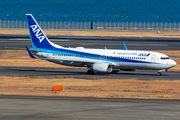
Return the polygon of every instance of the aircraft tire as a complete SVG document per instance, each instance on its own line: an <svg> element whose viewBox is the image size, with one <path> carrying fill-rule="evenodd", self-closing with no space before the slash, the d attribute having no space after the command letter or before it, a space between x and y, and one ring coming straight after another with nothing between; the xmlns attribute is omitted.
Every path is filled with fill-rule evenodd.
<svg viewBox="0 0 180 120"><path fill-rule="evenodd" d="M95 74L94 73L94 71L92 70L88 70L87 73L91 75Z"/></svg>
<svg viewBox="0 0 180 120"><path fill-rule="evenodd" d="M160 76L163 74L160 72L158 72L157 75Z"/></svg>

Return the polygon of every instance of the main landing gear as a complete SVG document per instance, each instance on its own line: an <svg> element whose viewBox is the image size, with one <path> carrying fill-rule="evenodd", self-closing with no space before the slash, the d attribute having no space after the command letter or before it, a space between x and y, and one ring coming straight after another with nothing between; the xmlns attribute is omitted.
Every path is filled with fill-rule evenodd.
<svg viewBox="0 0 180 120"><path fill-rule="evenodd" d="M94 73L95 72L91 69L90 68L87 72L87 74L93 75Z"/></svg>
<svg viewBox="0 0 180 120"><path fill-rule="evenodd" d="M160 76L163 74L160 72L158 72L157 75Z"/></svg>

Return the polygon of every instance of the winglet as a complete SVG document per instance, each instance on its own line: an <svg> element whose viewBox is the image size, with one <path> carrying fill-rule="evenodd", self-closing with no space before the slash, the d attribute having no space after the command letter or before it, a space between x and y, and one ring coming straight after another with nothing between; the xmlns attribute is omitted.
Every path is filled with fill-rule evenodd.
<svg viewBox="0 0 180 120"><path fill-rule="evenodd" d="M123 50L128 50L124 42L122 41Z"/></svg>
<svg viewBox="0 0 180 120"><path fill-rule="evenodd" d="M29 47L25 46L27 50L30 57L33 58L37 58L35 57L34 56L28 48Z"/></svg>

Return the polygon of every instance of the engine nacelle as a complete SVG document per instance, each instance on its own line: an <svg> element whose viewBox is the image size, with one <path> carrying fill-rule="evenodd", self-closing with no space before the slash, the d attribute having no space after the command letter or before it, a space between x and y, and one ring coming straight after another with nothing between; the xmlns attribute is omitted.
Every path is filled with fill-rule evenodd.
<svg viewBox="0 0 180 120"><path fill-rule="evenodd" d="M112 70L112 65L109 63L97 63L93 65L93 71L95 72L106 73L110 73Z"/></svg>

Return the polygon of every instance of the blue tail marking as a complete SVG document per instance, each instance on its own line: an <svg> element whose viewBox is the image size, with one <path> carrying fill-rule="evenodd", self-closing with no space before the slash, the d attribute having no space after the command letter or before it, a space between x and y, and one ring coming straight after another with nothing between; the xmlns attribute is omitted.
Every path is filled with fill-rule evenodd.
<svg viewBox="0 0 180 120"><path fill-rule="evenodd" d="M46 49L54 47L50 44L50 42L46 36L43 32L42 30L34 18L31 14L26 14L28 25L30 36L31 40L32 48L42 48Z"/></svg>

